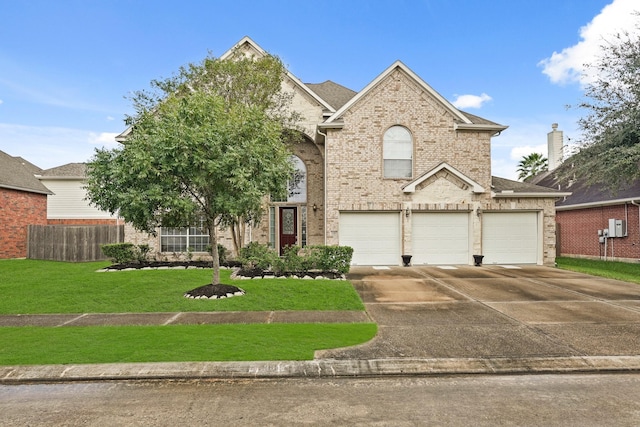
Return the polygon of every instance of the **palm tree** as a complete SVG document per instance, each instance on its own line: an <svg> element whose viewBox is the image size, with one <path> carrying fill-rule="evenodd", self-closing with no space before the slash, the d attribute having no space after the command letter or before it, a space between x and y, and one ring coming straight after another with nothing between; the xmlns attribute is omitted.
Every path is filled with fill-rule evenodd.
<svg viewBox="0 0 640 427"><path fill-rule="evenodd" d="M518 163L518 168L517 170L519 173L518 179L524 181L536 175L541 172L548 170L548 159L541 154L537 153L533 153L526 156L523 156L522 160Z"/></svg>

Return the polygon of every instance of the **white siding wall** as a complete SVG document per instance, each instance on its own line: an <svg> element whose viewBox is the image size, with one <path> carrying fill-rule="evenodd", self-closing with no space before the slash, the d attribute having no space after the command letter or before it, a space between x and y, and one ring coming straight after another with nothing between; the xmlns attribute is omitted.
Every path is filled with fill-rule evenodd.
<svg viewBox="0 0 640 427"><path fill-rule="evenodd" d="M95 207L90 205L86 199L86 192L83 188L84 184L82 180L49 180L43 179L41 182L55 194L48 196L47 205L47 218L52 219L110 219L115 217L106 212L100 210Z"/></svg>

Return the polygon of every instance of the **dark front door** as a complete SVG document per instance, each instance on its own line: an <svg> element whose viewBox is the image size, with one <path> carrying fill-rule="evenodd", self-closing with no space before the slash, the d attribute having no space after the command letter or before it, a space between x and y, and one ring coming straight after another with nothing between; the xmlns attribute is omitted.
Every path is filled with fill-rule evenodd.
<svg viewBox="0 0 640 427"><path fill-rule="evenodd" d="M280 207L279 224L280 233L279 237L280 243L280 255L283 255L283 248L297 244L297 207Z"/></svg>

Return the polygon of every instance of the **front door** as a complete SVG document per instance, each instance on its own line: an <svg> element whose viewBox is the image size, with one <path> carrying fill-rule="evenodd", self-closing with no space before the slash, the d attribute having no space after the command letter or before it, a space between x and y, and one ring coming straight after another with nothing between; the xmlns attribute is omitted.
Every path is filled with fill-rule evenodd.
<svg viewBox="0 0 640 427"><path fill-rule="evenodd" d="M279 237L280 243L280 255L282 255L284 247L295 245L297 244L297 207L280 207L279 216L280 217L279 224L280 233Z"/></svg>

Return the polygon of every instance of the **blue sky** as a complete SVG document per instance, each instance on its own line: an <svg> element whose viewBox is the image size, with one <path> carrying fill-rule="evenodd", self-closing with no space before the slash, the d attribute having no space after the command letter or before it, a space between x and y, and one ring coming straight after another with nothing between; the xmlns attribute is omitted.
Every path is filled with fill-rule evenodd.
<svg viewBox="0 0 640 427"><path fill-rule="evenodd" d="M580 77L583 63L594 61L603 38L622 30L633 30L632 14L637 0L337 0L204 1L140 0L0 0L0 150L14 156L21 156L44 169L89 159L96 147L115 147L114 136L125 129L124 116L133 112L127 94L149 87L150 80L172 75L181 65L202 60L209 52L218 57L245 36L249 36L264 49L281 57L292 73L307 84L332 80L358 92L396 60L401 60L444 97L463 110L510 127L492 141L492 175L515 179L518 160L532 152L546 153L546 135L554 122L572 142L580 137L575 121L583 112L565 107L579 102L586 77Z"/></svg>

